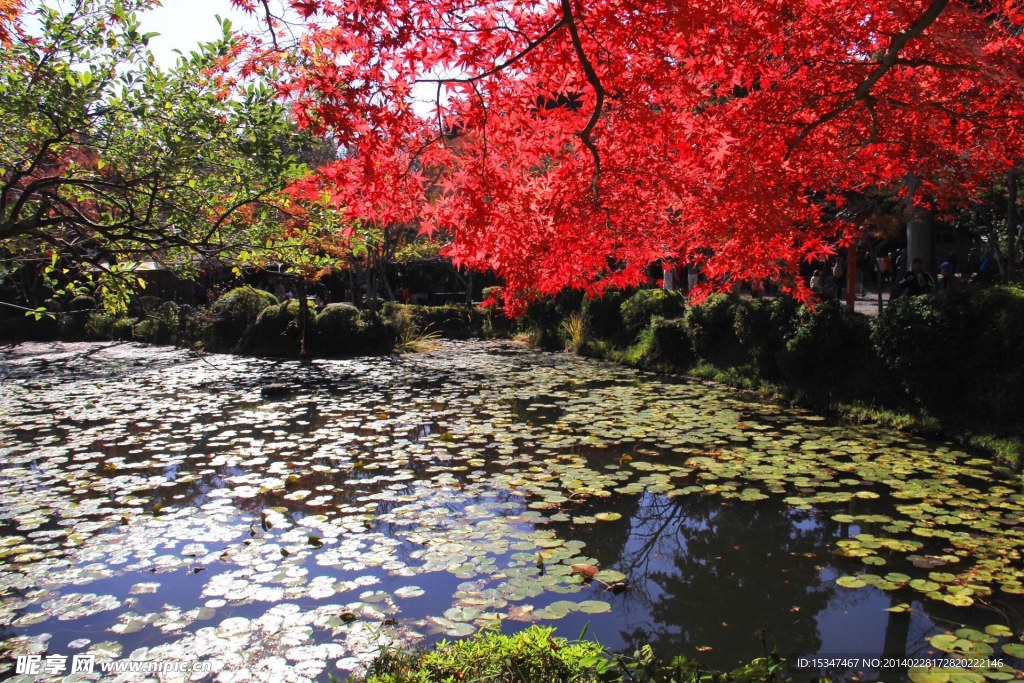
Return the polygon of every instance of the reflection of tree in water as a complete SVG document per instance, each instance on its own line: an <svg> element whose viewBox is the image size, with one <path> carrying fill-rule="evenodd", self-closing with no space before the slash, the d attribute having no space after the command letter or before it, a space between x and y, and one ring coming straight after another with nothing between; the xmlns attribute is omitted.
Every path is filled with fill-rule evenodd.
<svg viewBox="0 0 1024 683"><path fill-rule="evenodd" d="M763 654L756 630L767 626L769 644L783 653L814 653L821 645L815 618L828 603L834 590L832 582L822 578L819 566L828 562L831 545L838 534L839 525L772 500L755 503L731 503L714 496L695 496L673 499L645 494L629 525L629 536L624 542L614 534L592 539L587 548L607 566L614 566L631 576L632 586L625 597L631 617L622 637L629 648L651 643L659 653L695 654L697 648L712 648L699 657L716 666L728 667L739 661Z"/></svg>

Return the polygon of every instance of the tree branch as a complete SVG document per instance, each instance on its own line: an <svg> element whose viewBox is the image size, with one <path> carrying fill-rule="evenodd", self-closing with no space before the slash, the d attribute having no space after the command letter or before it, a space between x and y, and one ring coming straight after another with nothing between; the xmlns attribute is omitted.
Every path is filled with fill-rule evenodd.
<svg viewBox="0 0 1024 683"><path fill-rule="evenodd" d="M526 56L558 31L566 22L565 17L557 22L543 34L533 41L529 42L524 49L504 62L484 72L469 77L459 78L424 79L416 79L415 83L472 83L500 72L514 64Z"/></svg>
<svg viewBox="0 0 1024 683"><path fill-rule="evenodd" d="M949 4L949 0L934 0L927 10L911 25L893 38L888 49L878 60L878 64L868 77L858 85L851 98L811 123L807 124L790 146L786 156L787 160L799 145L818 127L838 117L859 102L869 99L871 90L890 69L900 63L899 55L909 42L923 34L925 30L935 22Z"/></svg>
<svg viewBox="0 0 1024 683"><path fill-rule="evenodd" d="M594 67L586 55L573 14L571 0L561 0L563 19L569 30L573 46L584 72L585 77L595 92L595 106L587 125L578 135L593 157L595 168L592 190L595 204L599 204L599 187L601 168L601 164L599 152L592 138L592 133L595 128L602 113L606 92Z"/></svg>

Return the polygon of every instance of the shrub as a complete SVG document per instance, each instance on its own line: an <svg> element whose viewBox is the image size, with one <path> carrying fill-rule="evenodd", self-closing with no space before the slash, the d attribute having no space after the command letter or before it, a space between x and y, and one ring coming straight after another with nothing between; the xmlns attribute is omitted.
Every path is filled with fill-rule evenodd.
<svg viewBox="0 0 1024 683"><path fill-rule="evenodd" d="M501 336L507 336L511 334L516 326L516 322L504 314L504 310L495 306L485 307L476 307L477 314L482 318L482 332L484 337Z"/></svg>
<svg viewBox="0 0 1024 683"><path fill-rule="evenodd" d="M334 303L326 305L313 321L314 335L314 346L316 355L335 356L342 356L353 355L359 352L362 341L360 337L361 333L359 320L360 312L355 306L345 303Z"/></svg>
<svg viewBox="0 0 1024 683"><path fill-rule="evenodd" d="M896 381L913 394L925 397L951 392L961 396L966 389L967 373L959 371L964 364L970 362L972 317L968 300L971 294L948 296L914 296L897 299L877 317L872 333L873 346L886 365L894 374Z"/></svg>
<svg viewBox="0 0 1024 683"><path fill-rule="evenodd" d="M453 683L457 681L482 681L506 683L591 682L624 683L628 681L644 681L648 683L703 683L712 681L781 682L793 680L785 674L786 662L775 654L756 659L729 672L718 672L682 655L667 659L657 654L650 645L643 645L631 653L615 654L606 651L599 643L582 640L572 641L554 636L554 629L533 626L509 637L495 632L482 632L471 638L455 642L442 641L431 651L406 652L386 648L371 664L362 683Z"/></svg>
<svg viewBox="0 0 1024 683"><path fill-rule="evenodd" d="M386 653L373 662L367 674L366 683L431 683L462 680L469 671L474 680L520 682L587 680L585 676L602 657L603 649L599 644L588 642L571 642L553 636L554 629L534 626L511 636L495 633L481 633L472 638L451 643L443 642L430 652L418 654Z"/></svg>
<svg viewBox="0 0 1024 683"><path fill-rule="evenodd" d="M384 354L389 353L394 349L398 334L395 324L376 312L371 310L360 311L359 324L360 333L357 353L364 354Z"/></svg>
<svg viewBox="0 0 1024 683"><path fill-rule="evenodd" d="M151 319L141 319L132 328L132 339L136 341L148 343L158 343L157 340L161 334L159 321Z"/></svg>
<svg viewBox="0 0 1024 683"><path fill-rule="evenodd" d="M86 337L86 328L90 315L96 308L96 300L89 296L79 295L71 299L65 307L65 312L59 316L61 337L65 339L82 339Z"/></svg>
<svg viewBox="0 0 1024 683"><path fill-rule="evenodd" d="M1017 407L1024 402L1024 293L1020 287L995 287L979 292L944 293L898 299L877 318L872 335L875 348L900 385L922 404L935 413L958 422L970 417L1006 429L1022 423Z"/></svg>
<svg viewBox="0 0 1024 683"><path fill-rule="evenodd" d="M487 336L488 326L488 315L484 308L455 305L431 306L407 305L390 302L384 305L382 314L385 318L396 320L400 317L404 317L416 327L415 333L437 333L446 338L455 339L462 339Z"/></svg>
<svg viewBox="0 0 1024 683"><path fill-rule="evenodd" d="M138 319L127 317L117 317L113 322L110 332L110 338L114 340L129 341L133 340L133 329Z"/></svg>
<svg viewBox="0 0 1024 683"><path fill-rule="evenodd" d="M766 378L776 377L779 373L778 358L785 345L786 334L793 324L797 305L791 298L783 297L771 301L760 299L745 301L738 301L734 307L734 334L740 349L754 363L760 375Z"/></svg>
<svg viewBox="0 0 1024 683"><path fill-rule="evenodd" d="M1019 426L1023 420L1019 408L1024 402L1024 288L1016 286L990 288L978 293L974 302L973 349L972 357L977 361L971 371L975 404L995 419Z"/></svg>
<svg viewBox="0 0 1024 683"><path fill-rule="evenodd" d="M570 314L580 310L583 294L577 291L566 290L559 294L533 302L522 317L517 322L516 327L527 334L531 345L544 350L562 350L565 344L561 324Z"/></svg>
<svg viewBox="0 0 1024 683"><path fill-rule="evenodd" d="M190 345L200 341L206 336L208 327L211 323L211 315L208 309L202 308L196 308L187 304L178 306L178 342Z"/></svg>
<svg viewBox="0 0 1024 683"><path fill-rule="evenodd" d="M502 286L489 286L482 289L482 297L484 301L491 299L494 299L499 306L501 302Z"/></svg>
<svg viewBox="0 0 1024 683"><path fill-rule="evenodd" d="M734 309L740 299L736 295L716 293L708 297L702 304L690 307L686 314L686 321L695 354L699 357L714 362L725 363L742 358L742 350L736 335Z"/></svg>
<svg viewBox="0 0 1024 683"><path fill-rule="evenodd" d="M256 321L261 312L267 308L278 303L277 299L271 294L248 286L244 286L230 291L219 298L211 308L211 320L206 332L207 349L216 352L233 350L237 348L248 330Z"/></svg>
<svg viewBox="0 0 1024 683"><path fill-rule="evenodd" d="M640 289L622 303L620 311L625 334L631 339L635 339L642 331L646 329L654 317L672 318L684 315L683 297L680 292L661 289Z"/></svg>
<svg viewBox="0 0 1024 683"><path fill-rule="evenodd" d="M594 337L611 341L622 341L624 336L621 309L624 294L617 290L609 290L599 297L595 298L587 297L582 301L582 311L588 332Z"/></svg>
<svg viewBox="0 0 1024 683"><path fill-rule="evenodd" d="M675 371L684 371L694 364L695 357L687 325L684 319L671 319L655 318L651 322L641 341L646 345L640 362L643 366L653 369L669 369Z"/></svg>
<svg viewBox="0 0 1024 683"><path fill-rule="evenodd" d="M114 325L116 321L115 317L103 311L95 311L87 319L85 327L85 333L88 339L95 340L110 340L115 338L113 333Z"/></svg>
<svg viewBox="0 0 1024 683"><path fill-rule="evenodd" d="M133 327L133 338L137 341L155 344L171 344L177 342L180 336L179 329L179 314L178 307L173 301L167 301L157 304L150 302L145 308L147 315Z"/></svg>
<svg viewBox="0 0 1024 683"><path fill-rule="evenodd" d="M801 306L793 319L791 329L785 340L785 346L779 354L779 368L784 378L799 383L814 382L838 391L843 387L850 388L850 379L861 381L870 374L871 359L870 327L865 317L846 312L836 300L824 300L815 312Z"/></svg>
<svg viewBox="0 0 1024 683"><path fill-rule="evenodd" d="M84 295L74 296L65 308L69 312L93 312L97 307L97 302L93 297Z"/></svg>
<svg viewBox="0 0 1024 683"><path fill-rule="evenodd" d="M300 334L298 320L300 305L296 299L268 306L260 313L243 338L240 346L244 352L259 355L290 357L298 355L300 348ZM311 336L307 331L307 342Z"/></svg>

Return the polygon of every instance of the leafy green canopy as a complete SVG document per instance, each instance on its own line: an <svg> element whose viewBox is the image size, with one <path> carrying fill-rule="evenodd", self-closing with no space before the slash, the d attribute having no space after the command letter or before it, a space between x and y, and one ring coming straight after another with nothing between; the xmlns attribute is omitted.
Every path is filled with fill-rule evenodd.
<svg viewBox="0 0 1024 683"><path fill-rule="evenodd" d="M274 203L279 189L303 170L289 151L302 148L294 127L267 82L239 82L229 68L239 47L228 21L222 21L223 36L180 57L173 69L158 68L146 45L152 34L141 34L137 13L159 4L156 0L74 0L56 3L30 2L8 43L0 47L0 250L17 263L39 261L57 292L69 282L95 281L108 306L123 307L129 289L137 284L131 264L152 259L188 272L205 259L230 257L251 245L251 230L281 219L282 207Z"/></svg>

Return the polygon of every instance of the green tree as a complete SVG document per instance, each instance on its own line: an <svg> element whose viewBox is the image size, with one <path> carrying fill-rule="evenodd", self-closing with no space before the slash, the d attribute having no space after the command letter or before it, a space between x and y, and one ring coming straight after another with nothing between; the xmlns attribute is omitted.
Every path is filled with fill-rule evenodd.
<svg viewBox="0 0 1024 683"><path fill-rule="evenodd" d="M30 2L8 43L0 46L0 250L20 264L38 262L54 292L93 286L111 309L122 308L138 282L131 265L151 258L186 274L207 259L231 259L250 244L252 226L279 220L278 192L304 169L288 151L305 146L267 81L247 81L231 71L239 46L228 21L222 21L223 36L181 56L170 70L157 67L146 45L151 35L141 33L137 13L159 3L155 0L70 0L53 3Z"/></svg>

